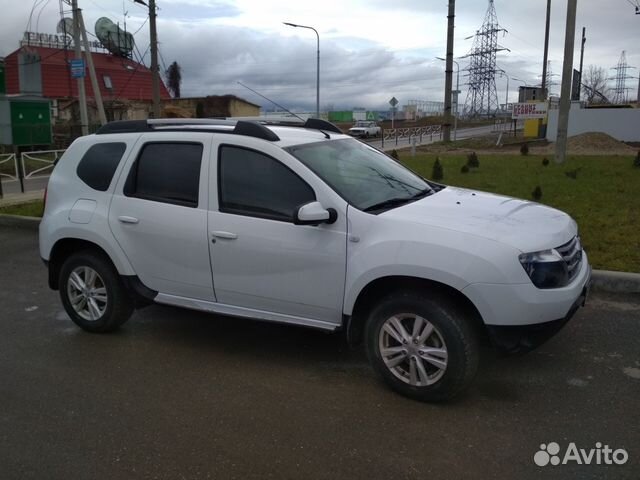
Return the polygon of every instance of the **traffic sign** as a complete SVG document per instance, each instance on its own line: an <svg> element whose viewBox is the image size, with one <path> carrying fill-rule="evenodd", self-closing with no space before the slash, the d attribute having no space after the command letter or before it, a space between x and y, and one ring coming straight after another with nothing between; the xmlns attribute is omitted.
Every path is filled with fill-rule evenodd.
<svg viewBox="0 0 640 480"><path fill-rule="evenodd" d="M71 78L81 78L85 77L85 64L84 59L72 59L70 62Z"/></svg>
<svg viewBox="0 0 640 480"><path fill-rule="evenodd" d="M399 102L396 98L395 95L389 102L389 103L392 107L396 107Z"/></svg>

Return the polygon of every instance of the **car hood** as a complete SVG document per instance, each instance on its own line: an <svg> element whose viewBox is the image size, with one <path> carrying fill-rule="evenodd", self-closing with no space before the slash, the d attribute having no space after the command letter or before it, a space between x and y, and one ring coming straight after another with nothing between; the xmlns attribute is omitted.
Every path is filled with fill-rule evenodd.
<svg viewBox="0 0 640 480"><path fill-rule="evenodd" d="M363 131L367 129L366 127L353 127L348 130L350 131Z"/></svg>
<svg viewBox="0 0 640 480"><path fill-rule="evenodd" d="M489 193L451 187L447 188L418 201L387 211L383 215L388 218L458 231L510 245L524 252L531 252L560 246L572 239L577 233L577 225L570 216L563 212L537 203Z"/></svg>

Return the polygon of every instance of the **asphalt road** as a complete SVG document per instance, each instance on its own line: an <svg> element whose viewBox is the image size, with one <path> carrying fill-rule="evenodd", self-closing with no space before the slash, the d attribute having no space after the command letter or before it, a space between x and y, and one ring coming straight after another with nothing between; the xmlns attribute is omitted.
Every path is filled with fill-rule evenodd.
<svg viewBox="0 0 640 480"><path fill-rule="evenodd" d="M78 330L63 311L56 292L47 289L45 270L38 256L36 231L0 226L0 479L265 479L307 479L500 478L537 479L638 478L640 471L640 301L631 297L591 297L590 302L559 335L537 351L519 358L502 358L485 351L475 385L461 399L446 405L421 404L393 394L377 381L360 350L348 350L338 336L298 328L226 318L156 306L139 311L117 334L93 335ZM535 466L532 458L543 442L590 449L598 442L628 451L629 459L624 466L584 465Z"/></svg>
<svg viewBox="0 0 640 480"><path fill-rule="evenodd" d="M37 177L24 180L24 186L25 192L43 190L46 186L48 182L49 176L43 176L41 177ZM4 195L17 194L21 193L21 186L18 180L12 180L2 179L2 190Z"/></svg>

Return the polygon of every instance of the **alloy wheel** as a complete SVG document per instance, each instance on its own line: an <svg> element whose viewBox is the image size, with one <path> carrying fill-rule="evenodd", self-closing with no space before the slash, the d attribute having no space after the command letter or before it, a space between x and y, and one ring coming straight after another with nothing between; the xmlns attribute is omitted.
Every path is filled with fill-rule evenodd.
<svg viewBox="0 0 640 480"><path fill-rule="evenodd" d="M387 319L383 324L379 334L379 349L382 360L395 377L412 386L421 387L431 385L441 379L447 369L448 354L445 342L441 334L435 326L424 318L414 314L405 313L395 315Z"/></svg>
<svg viewBox="0 0 640 480"><path fill-rule="evenodd" d="M106 310L108 303L108 297L106 287L102 278L95 270L87 266L81 266L74 269L68 277L67 286L67 293L69 302L76 313L85 320L90 321L97 321L102 317Z"/></svg>

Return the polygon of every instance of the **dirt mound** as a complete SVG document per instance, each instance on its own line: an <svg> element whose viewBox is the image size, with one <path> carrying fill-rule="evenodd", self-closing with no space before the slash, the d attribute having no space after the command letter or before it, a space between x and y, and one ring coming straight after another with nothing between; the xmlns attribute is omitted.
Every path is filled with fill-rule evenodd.
<svg viewBox="0 0 640 480"><path fill-rule="evenodd" d="M590 132L568 138L568 150L570 154L579 155L631 155L636 153L635 149L627 145L604 133L598 132ZM555 144L551 144L543 148L545 153L553 153L555 150Z"/></svg>

